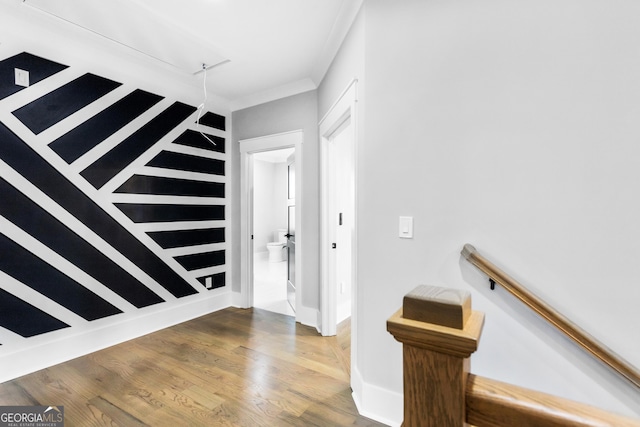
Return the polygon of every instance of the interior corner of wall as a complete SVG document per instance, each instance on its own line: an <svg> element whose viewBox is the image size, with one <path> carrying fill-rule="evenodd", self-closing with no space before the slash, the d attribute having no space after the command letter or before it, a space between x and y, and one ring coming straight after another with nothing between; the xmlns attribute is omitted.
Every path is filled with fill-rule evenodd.
<svg viewBox="0 0 640 427"><path fill-rule="evenodd" d="M366 417L390 426L401 426L403 419L403 409L404 407L403 394L392 391L366 382L357 367L353 367L351 378L352 395L359 414Z"/></svg>
<svg viewBox="0 0 640 427"><path fill-rule="evenodd" d="M319 310L312 308L301 306L296 312L296 321L306 326L313 327L317 329L319 325L318 320Z"/></svg>
<svg viewBox="0 0 640 427"><path fill-rule="evenodd" d="M231 306L238 308L247 308L241 293L240 291L235 291L235 290L231 292Z"/></svg>

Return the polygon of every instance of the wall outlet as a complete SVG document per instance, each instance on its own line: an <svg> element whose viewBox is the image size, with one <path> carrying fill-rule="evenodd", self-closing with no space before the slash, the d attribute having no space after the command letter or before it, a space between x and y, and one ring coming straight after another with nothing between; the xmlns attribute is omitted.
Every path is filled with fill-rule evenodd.
<svg viewBox="0 0 640 427"><path fill-rule="evenodd" d="M205 278L205 286L207 289L211 289L212 287L212 277L210 276Z"/></svg>
<svg viewBox="0 0 640 427"><path fill-rule="evenodd" d="M15 73L15 84L19 86L28 87L29 87L29 73L28 71L17 68L14 69Z"/></svg>

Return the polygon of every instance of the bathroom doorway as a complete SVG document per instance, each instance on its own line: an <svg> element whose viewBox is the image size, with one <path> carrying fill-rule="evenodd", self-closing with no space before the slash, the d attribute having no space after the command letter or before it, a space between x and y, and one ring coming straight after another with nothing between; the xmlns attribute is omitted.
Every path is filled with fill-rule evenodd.
<svg viewBox="0 0 640 427"><path fill-rule="evenodd" d="M301 226L301 220L304 211L301 181L303 175L302 148L304 133L300 130L288 132L263 136L239 141L240 155L240 238L241 254L240 293L237 305L246 308L257 306L281 312L287 315L295 315L297 322L306 311L301 306L300 296L304 290L299 280L295 284L295 293L288 292L291 303L287 302L287 279L292 272L294 277L302 277L303 271L304 241ZM283 149L293 149L286 158L289 167L285 169L285 176L279 175L278 180L286 182L287 186L279 186L277 191L288 196L288 184L291 177L291 189L296 198L291 200L287 197L284 207L286 218L283 223L281 215L279 221L264 225L271 213L271 208L258 207L254 209L255 202L273 196L274 189L273 185L267 186L272 191L263 192L260 187L265 187L264 177L258 184L258 189L254 189L255 164L271 154L279 157L275 163L281 163L285 153L275 153ZM253 288L260 287L263 280L270 282L277 282L277 298L271 293L269 303L262 299L262 293L269 294L268 288L259 288L256 295ZM293 234L287 243L284 254L280 251L283 230L286 238L286 234ZM258 222L263 221L262 232L258 223L258 232L254 233L255 224L254 219ZM292 217L289 205L292 200L295 205L295 211ZM269 246L272 250L273 262L269 262ZM285 261L278 261L282 254ZM285 280L281 280L283 268ZM287 263L286 259L290 260L290 269ZM259 301L254 305L255 296ZM271 166L274 170L279 168Z"/></svg>
<svg viewBox="0 0 640 427"><path fill-rule="evenodd" d="M295 207L295 196L291 197L295 192L295 176L292 166L295 155L295 147L258 152L253 155L253 275L254 307L292 316L295 316L295 289L294 284L295 260L295 226L292 227L292 211Z"/></svg>

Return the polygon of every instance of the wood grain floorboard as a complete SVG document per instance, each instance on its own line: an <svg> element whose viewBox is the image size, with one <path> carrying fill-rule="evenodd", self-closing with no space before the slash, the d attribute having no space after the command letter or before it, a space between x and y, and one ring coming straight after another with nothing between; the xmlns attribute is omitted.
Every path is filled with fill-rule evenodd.
<svg viewBox="0 0 640 427"><path fill-rule="evenodd" d="M0 385L0 405L59 405L65 407L65 426L277 426L383 426L359 415L352 399L349 383L350 361L350 321L339 324L337 337L321 337L314 329L296 323L293 318L264 310L228 308L25 376Z"/></svg>

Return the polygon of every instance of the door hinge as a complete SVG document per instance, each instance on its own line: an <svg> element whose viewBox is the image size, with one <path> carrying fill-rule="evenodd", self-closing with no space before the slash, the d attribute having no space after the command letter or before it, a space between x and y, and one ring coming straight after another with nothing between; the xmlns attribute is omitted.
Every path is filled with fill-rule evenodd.
<svg viewBox="0 0 640 427"><path fill-rule="evenodd" d="M339 224L340 226L343 225L343 214L341 213L339 213Z"/></svg>
<svg viewBox="0 0 640 427"><path fill-rule="evenodd" d="M334 250L337 246L337 244L336 243L332 243L332 247Z"/></svg>

